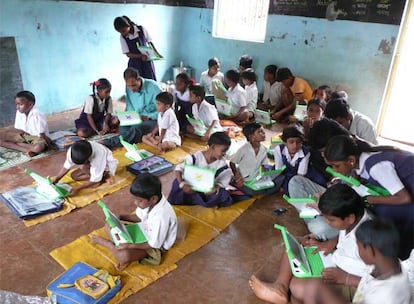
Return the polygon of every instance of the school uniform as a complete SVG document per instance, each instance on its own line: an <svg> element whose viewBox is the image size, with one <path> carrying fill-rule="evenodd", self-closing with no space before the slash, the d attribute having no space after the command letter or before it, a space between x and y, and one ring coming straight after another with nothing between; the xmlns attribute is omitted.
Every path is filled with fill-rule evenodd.
<svg viewBox="0 0 414 304"><path fill-rule="evenodd" d="M375 145L378 144L377 137L375 130L374 124L370 118L358 112L351 109L350 111L353 117L350 126L349 130L351 134L357 135L359 137Z"/></svg>
<svg viewBox="0 0 414 304"><path fill-rule="evenodd" d="M393 275L391 277L384 279L375 278L368 272L361 278L354 296L352 302L356 304L376 304L385 302L388 304L410 304L414 299L411 299L410 286L407 274L403 269L401 273Z"/></svg>
<svg viewBox="0 0 414 304"><path fill-rule="evenodd" d="M48 123L45 115L39 111L34 104L32 108L27 115L18 111L16 111L14 128L17 129L22 130L27 133L33 136L39 137L43 132L47 137L49 134Z"/></svg>
<svg viewBox="0 0 414 304"><path fill-rule="evenodd" d="M208 129L214 121L217 121L214 127L216 131L221 131L222 129L220 124L219 121L218 113L216 107L212 105L205 100L203 100L198 106L195 102L192 106L192 113L194 118L197 119L202 120L204 124Z"/></svg>
<svg viewBox="0 0 414 304"><path fill-rule="evenodd" d="M307 81L299 77L294 76L294 82L290 88L291 91L293 95L301 93L304 97L304 99L308 101L312 99L313 91Z"/></svg>
<svg viewBox="0 0 414 304"><path fill-rule="evenodd" d="M213 76L212 77L208 75L208 70L201 72L200 83L199 81L200 85L204 87L206 95L207 94L213 94L212 83L213 80L216 79L224 83L224 75L223 73L219 71Z"/></svg>
<svg viewBox="0 0 414 304"><path fill-rule="evenodd" d="M233 201L227 189L232 189L230 183L233 175L231 169L229 168L225 159L219 159L209 164L206 159L202 151L199 151L191 155L188 155L183 163L176 166L175 171L183 173L185 169L184 167L184 163L210 169L216 170L215 179L215 184L220 187L216 193L208 195L204 193L198 192L191 194L186 194L180 187L176 178L174 181L168 199L173 205L200 205L206 207L225 207L231 205Z"/></svg>
<svg viewBox="0 0 414 304"><path fill-rule="evenodd" d="M162 129L165 129L165 134L162 140L162 142L173 142L178 146L182 145L181 144L181 138L179 134L179 125L175 114L173 109L171 108L170 108L163 113L159 113L158 116L158 120L157 118L159 132L160 134Z"/></svg>
<svg viewBox="0 0 414 304"><path fill-rule="evenodd" d="M254 113L255 109L256 111L258 96L258 90L256 84L256 82L253 82L252 84L245 86L246 97L247 103L247 110Z"/></svg>
<svg viewBox="0 0 414 304"><path fill-rule="evenodd" d="M92 130L86 115L91 114L94 121L98 129L98 130L102 130L104 123L104 119L107 114L113 114L113 107L112 98L110 97L107 99L102 100L97 93L96 96L90 95L86 98L85 103L79 118L75 121L75 125L77 129L87 129Z"/></svg>
<svg viewBox="0 0 414 304"><path fill-rule="evenodd" d="M109 171L109 173L113 176L115 175L118 163L118 160L115 159L112 154L112 151L107 148L103 145L99 143L95 142L90 142L92 149L92 153L88 160L90 163L90 182L100 182L102 179L105 171ZM69 148L67 152L66 159L63 166L66 169L70 169L77 165L72 161L71 154L71 148Z"/></svg>
<svg viewBox="0 0 414 304"><path fill-rule="evenodd" d="M136 214L141 220L140 226L143 230L144 234L146 235L148 244L153 248L164 250L169 250L173 245L176 239L177 231L177 218L173 208L164 196L163 196L160 201L150 209L150 207L142 209L138 207L136 210Z"/></svg>
<svg viewBox="0 0 414 304"><path fill-rule="evenodd" d="M270 101L270 105L274 106L275 105L281 100L282 96L282 91L283 85L281 82L277 82L277 81L272 84L269 83L271 82L265 81L263 83L263 101L265 101L269 100Z"/></svg>
<svg viewBox="0 0 414 304"><path fill-rule="evenodd" d="M134 34L129 34L125 37L120 34L120 41L123 54L131 53L138 54L142 53L138 50L137 43L141 46L146 46L152 41L151 37L146 29L142 26L133 25L134 29ZM144 78L156 80L154 65L152 61L143 61L137 58L129 58L128 67L131 67L137 69L142 77Z"/></svg>
<svg viewBox="0 0 414 304"><path fill-rule="evenodd" d="M359 168L355 171L360 177L367 180L369 184L380 186L388 190L393 195L405 188L410 194L413 199L414 195L414 154L407 151L386 151L367 153L361 153L359 160ZM392 220L400 234L401 238L400 257L407 257L414 246L414 202L402 205L372 204L373 210L377 216L387 218Z"/></svg>
<svg viewBox="0 0 414 304"><path fill-rule="evenodd" d="M356 236L355 237L355 233L358 227L364 222L373 218L366 210L357 225L348 233L344 230L340 230L339 233L338 242L336 246L336 249L332 255L333 261L336 265L336 266L349 273L358 276L362 276L370 270L369 266L365 264L362 260L359 255Z"/></svg>
<svg viewBox="0 0 414 304"><path fill-rule="evenodd" d="M190 92L188 88L182 93L179 91L174 91L175 103L175 111L177 119L179 123L180 130L184 131L189 123L186 117L186 115L187 115L191 116L192 110L192 105L190 101Z"/></svg>
<svg viewBox="0 0 414 304"><path fill-rule="evenodd" d="M234 113L237 113L240 109L242 107L246 107L247 105L246 91L239 85L241 84L237 84L234 88L229 88L228 93L228 99L232 104Z"/></svg>

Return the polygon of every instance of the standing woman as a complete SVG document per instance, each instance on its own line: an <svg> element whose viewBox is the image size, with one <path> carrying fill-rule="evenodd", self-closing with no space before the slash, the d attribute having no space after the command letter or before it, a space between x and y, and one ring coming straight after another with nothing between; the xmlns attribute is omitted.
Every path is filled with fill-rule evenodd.
<svg viewBox="0 0 414 304"><path fill-rule="evenodd" d="M147 55L141 53L138 49L137 44L141 46L146 46L150 45L159 56L162 57L156 49L147 30L142 26L137 25L130 20L127 16L124 16L115 18L114 22L114 26L117 31L121 34L120 39L122 50L125 55L129 58L128 67L132 67L138 70L141 77L156 80L154 65L152 61L147 61Z"/></svg>

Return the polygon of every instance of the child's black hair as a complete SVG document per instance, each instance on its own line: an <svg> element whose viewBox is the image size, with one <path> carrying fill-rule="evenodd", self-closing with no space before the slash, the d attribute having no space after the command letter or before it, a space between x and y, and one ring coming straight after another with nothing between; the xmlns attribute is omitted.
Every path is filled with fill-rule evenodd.
<svg viewBox="0 0 414 304"><path fill-rule="evenodd" d="M358 227L355 233L356 238L364 247L371 246L375 249L379 251L383 256L395 259L398 259L398 250L400 242L400 237L398 232L394 224L389 220L379 218L375 218L364 222Z"/></svg>
<svg viewBox="0 0 414 304"><path fill-rule="evenodd" d="M124 28L126 27L130 27L132 28L130 31L132 30L132 34L133 32L133 25L136 25L126 16L122 16L120 17L116 17L114 20L114 26L115 30L120 31Z"/></svg>
<svg viewBox="0 0 414 304"><path fill-rule="evenodd" d="M284 128L281 137L282 141L285 142L290 138L300 138L302 141L303 143L304 139L304 134L300 127L296 124L292 124Z"/></svg>
<svg viewBox="0 0 414 304"><path fill-rule="evenodd" d="M278 69L276 75L276 81L280 82L289 78L289 77L293 77L293 75L289 68L283 67Z"/></svg>
<svg viewBox="0 0 414 304"><path fill-rule="evenodd" d="M128 67L124 72L123 76L125 81L131 78L138 79L140 76L140 74L138 70L134 68Z"/></svg>
<svg viewBox="0 0 414 304"><path fill-rule="evenodd" d="M190 92L194 94L195 96L199 97L203 100L205 97L205 91L203 86L197 85L191 85L189 88Z"/></svg>
<svg viewBox="0 0 414 304"><path fill-rule="evenodd" d="M136 175L137 176L131 185L130 189L130 193L135 196L149 200L152 196L158 196L158 202L162 197L162 186L160 181L158 177L153 175L149 173L144 173Z"/></svg>
<svg viewBox="0 0 414 304"><path fill-rule="evenodd" d="M231 81L237 84L238 82L239 84L240 76L240 72L236 69L231 69L226 72L225 77Z"/></svg>
<svg viewBox="0 0 414 304"><path fill-rule="evenodd" d="M242 79L246 79L252 82L255 82L257 80L257 76L253 69L249 68L241 72L240 76Z"/></svg>
<svg viewBox="0 0 414 304"><path fill-rule="evenodd" d="M214 58L210 58L208 61L208 68L210 68L214 66L219 65L219 59L216 57L212 57Z"/></svg>
<svg viewBox="0 0 414 304"><path fill-rule="evenodd" d="M328 141L333 137L339 135L344 135L351 136L350 132L337 122L334 120L326 118L322 118L321 120L315 122L312 127L309 131L308 141L308 145L315 150L319 150L325 147Z"/></svg>
<svg viewBox="0 0 414 304"><path fill-rule="evenodd" d="M335 184L327 189L321 196L319 200L318 207L323 215L328 215L338 217L344 219L352 214L358 219L362 217L364 213L364 203L362 198L358 194L358 193L349 186L344 184Z"/></svg>
<svg viewBox="0 0 414 304"><path fill-rule="evenodd" d="M269 65L265 67L264 72L271 74L276 78L276 75L278 67L275 65Z"/></svg>
<svg viewBox="0 0 414 304"><path fill-rule="evenodd" d="M324 113L327 118L336 119L340 117L341 118L346 118L349 116L350 112L350 107L346 100L341 98L339 99L332 99L331 97L331 99L328 103L324 112Z"/></svg>
<svg viewBox="0 0 414 304"><path fill-rule="evenodd" d="M359 157L362 152L368 152L391 151L397 151L396 147L388 146L372 146L368 143L362 140L359 140L349 136L343 135L339 135L331 138L328 142L325 148L324 153L325 158L329 161L343 161L347 160L349 156L354 156Z"/></svg>
<svg viewBox="0 0 414 304"><path fill-rule="evenodd" d="M174 101L173 98L172 94L168 92L161 92L156 96L156 100L166 105L168 105L172 106Z"/></svg>
<svg viewBox="0 0 414 304"><path fill-rule="evenodd" d="M231 143L231 141L228 135L224 132L214 132L210 137L208 141L208 145L211 147L213 145L221 145L225 146L230 147Z"/></svg>
<svg viewBox="0 0 414 304"><path fill-rule="evenodd" d="M178 74L177 73L176 79L181 79L188 87L191 83L192 85L192 81L191 78L187 73L183 72Z"/></svg>
<svg viewBox="0 0 414 304"><path fill-rule="evenodd" d="M31 103L35 104L35 97L33 93L29 91L26 90L18 92L15 96L15 98L24 98L27 102L31 102Z"/></svg>
<svg viewBox="0 0 414 304"><path fill-rule="evenodd" d="M314 98L310 100L307 105L307 109L309 109L310 105L316 105L318 106L324 111L326 107L326 103L325 101L318 98Z"/></svg>
<svg viewBox="0 0 414 304"><path fill-rule="evenodd" d="M346 100L344 101L348 102L348 94L344 91L334 91L336 92L332 92L331 95L330 100L341 99Z"/></svg>
<svg viewBox="0 0 414 304"><path fill-rule="evenodd" d="M325 91L325 92L327 96L327 100L329 100L330 99L332 94L332 90L331 90L330 86L326 85L322 85L318 87L317 86L316 90L321 90Z"/></svg>
<svg viewBox="0 0 414 304"><path fill-rule="evenodd" d="M254 132L262 127L262 125L256 122L251 122L253 123L249 123L244 126L242 131L248 142L249 141L250 143L250 136L254 134Z"/></svg>
<svg viewBox="0 0 414 304"><path fill-rule="evenodd" d="M85 140L81 140L74 143L71 147L71 158L73 162L74 163L79 165L81 164L85 164L88 160L92 154L92 148L91 143Z"/></svg>
<svg viewBox="0 0 414 304"><path fill-rule="evenodd" d="M242 55L239 60L239 66L241 66L246 69L248 68L252 68L253 62L253 61L252 57L246 54L247 55Z"/></svg>

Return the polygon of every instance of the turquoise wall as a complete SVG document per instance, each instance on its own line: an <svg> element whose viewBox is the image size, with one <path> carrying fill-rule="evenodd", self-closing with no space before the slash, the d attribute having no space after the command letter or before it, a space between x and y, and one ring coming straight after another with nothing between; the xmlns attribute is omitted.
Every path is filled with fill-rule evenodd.
<svg viewBox="0 0 414 304"><path fill-rule="evenodd" d="M155 63L159 81L171 79L171 66L182 61L193 68L193 76L198 80L201 72L206 68L208 59L213 56L221 58L223 71L237 66L239 56L248 52L254 59L254 66L260 76L260 86L264 67L270 63L290 67L293 73L308 80L312 86L327 84L336 89L348 90L352 107L366 114L376 121L392 55L393 41L398 35L399 26L347 21L329 21L322 19L288 16L269 15L265 44L212 38L211 34L213 11L209 9L136 4L107 4L80 2L41 0L30 1L20 0L2 0L0 7L0 36L15 36L24 87L36 94L39 108L48 114L81 106L85 98L90 92L89 82L100 77L107 77L113 84L112 96L116 98L123 94L124 88L122 73L127 64L127 58L121 52L118 33L113 29L113 18L125 14L149 30L157 47L166 59Z"/></svg>

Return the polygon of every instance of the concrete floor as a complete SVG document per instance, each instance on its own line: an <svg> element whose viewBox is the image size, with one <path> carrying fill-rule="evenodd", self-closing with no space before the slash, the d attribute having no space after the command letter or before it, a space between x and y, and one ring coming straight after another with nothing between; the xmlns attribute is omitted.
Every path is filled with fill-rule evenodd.
<svg viewBox="0 0 414 304"><path fill-rule="evenodd" d="M146 288L127 299L124 303L264 303L255 297L248 285L248 280L252 273L263 279L273 281L277 274L279 257L283 251L281 236L273 227L274 223L285 225L294 235L303 235L307 230L294 209L286 204L279 193L257 201L215 239L197 251L178 262L178 268ZM10 212L4 204L0 203L0 241L1 247L0 272L0 290L8 290L27 295L46 295L46 285L65 270L54 259L49 256L49 252L74 240L79 237L103 226L104 220L100 208L94 203L64 216L28 228ZM5 192L18 186L31 184L32 180L22 169L27 168L40 172L44 175L56 175L65 157L65 152L60 152L53 155L32 161L0 172L1 179L0 192ZM77 117L79 109L54 115L49 118L51 130L63 129L73 125L73 119ZM106 197L105 201L116 213L129 211L131 207L117 203L130 197L128 187ZM164 195L168 194L173 177L172 172L162 177ZM287 212L279 216L272 215L272 210L279 207L287 207Z"/></svg>

